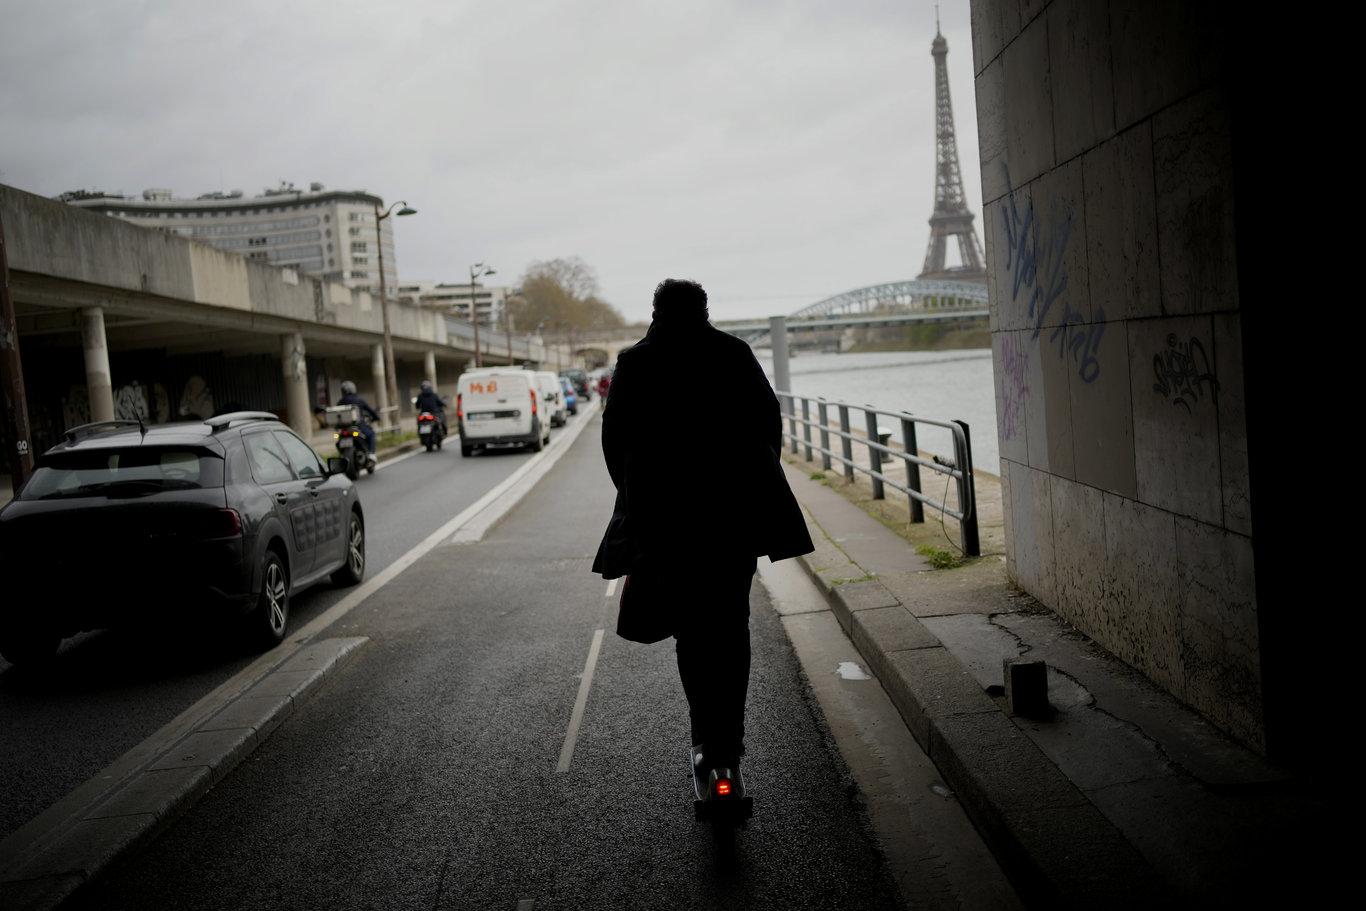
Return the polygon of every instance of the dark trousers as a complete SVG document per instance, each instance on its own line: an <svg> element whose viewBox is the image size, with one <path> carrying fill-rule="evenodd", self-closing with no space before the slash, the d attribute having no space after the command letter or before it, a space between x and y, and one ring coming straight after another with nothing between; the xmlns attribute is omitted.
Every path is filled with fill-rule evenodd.
<svg viewBox="0 0 1366 911"><path fill-rule="evenodd" d="M689 705L692 744L703 746L705 756L725 759L737 757L743 753L745 703L751 659L749 628L749 591L755 569L755 562L752 558L717 573L706 584L707 591L680 625L676 637L676 652L680 676Z"/></svg>

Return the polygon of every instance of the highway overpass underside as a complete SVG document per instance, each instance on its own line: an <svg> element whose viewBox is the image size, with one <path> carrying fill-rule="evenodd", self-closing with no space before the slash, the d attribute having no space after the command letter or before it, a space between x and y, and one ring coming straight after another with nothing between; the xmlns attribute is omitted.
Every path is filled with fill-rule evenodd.
<svg viewBox="0 0 1366 911"><path fill-rule="evenodd" d="M70 282L11 272L34 447L40 453L60 440L63 430L91 420L141 418L149 423L196 419L236 408L275 412L301 432L314 429L314 410L336 402L343 379L355 380L362 395L379 410L386 404L382 352L375 336L317 324L297 324L258 313L204 312L176 301L160 301L146 295L118 294L99 287L77 288ZM433 367L447 395L470 356L454 349L440 350L396 337L395 356L401 415L412 412L410 400ZM297 367L299 347L303 353L303 383L290 384L288 367ZM295 404L306 417L291 415L290 385L301 387ZM101 413L99 399L105 398L113 414Z"/></svg>

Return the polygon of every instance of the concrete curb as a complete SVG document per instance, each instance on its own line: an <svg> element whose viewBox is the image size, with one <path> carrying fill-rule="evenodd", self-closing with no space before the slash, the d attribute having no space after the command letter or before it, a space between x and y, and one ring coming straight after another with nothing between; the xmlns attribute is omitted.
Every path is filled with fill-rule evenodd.
<svg viewBox="0 0 1366 911"><path fill-rule="evenodd" d="M95 790L82 789L35 820L41 832L28 825L0 844L0 908L27 911L56 908L122 858L144 846L261 744L329 672L337 668L367 639L363 638L335 638L316 641L300 648L263 677L126 774L101 774Z"/></svg>
<svg viewBox="0 0 1366 911"><path fill-rule="evenodd" d="M1026 902L1060 907L1097 908L1151 907L1165 898L1157 873L1120 832L1011 720L939 640L876 579L869 576L828 539L817 524L808 521L818 550L798 560L824 593L836 618L883 686L917 742L943 775Z"/></svg>

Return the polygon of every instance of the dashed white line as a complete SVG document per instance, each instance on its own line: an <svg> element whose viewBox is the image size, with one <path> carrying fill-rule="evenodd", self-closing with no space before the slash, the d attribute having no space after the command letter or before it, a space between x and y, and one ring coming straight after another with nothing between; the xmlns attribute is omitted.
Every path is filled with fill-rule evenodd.
<svg viewBox="0 0 1366 911"><path fill-rule="evenodd" d="M608 581L605 597L610 598L614 595L619 581L619 579L613 579Z"/></svg>
<svg viewBox="0 0 1366 911"><path fill-rule="evenodd" d="M592 680L604 635L604 629L596 629L581 679L580 685L568 728L557 766L557 773L567 772L571 763Z"/></svg>

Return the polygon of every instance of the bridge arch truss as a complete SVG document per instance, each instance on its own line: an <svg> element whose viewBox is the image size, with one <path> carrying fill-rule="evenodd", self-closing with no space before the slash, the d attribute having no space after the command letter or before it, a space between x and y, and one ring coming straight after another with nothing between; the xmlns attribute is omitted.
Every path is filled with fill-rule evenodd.
<svg viewBox="0 0 1366 911"><path fill-rule="evenodd" d="M813 318L838 315L863 314L890 309L905 311L917 311L933 309L985 309L988 304L987 286L980 283L949 280L907 280L862 287L814 303L789 314L789 319Z"/></svg>

